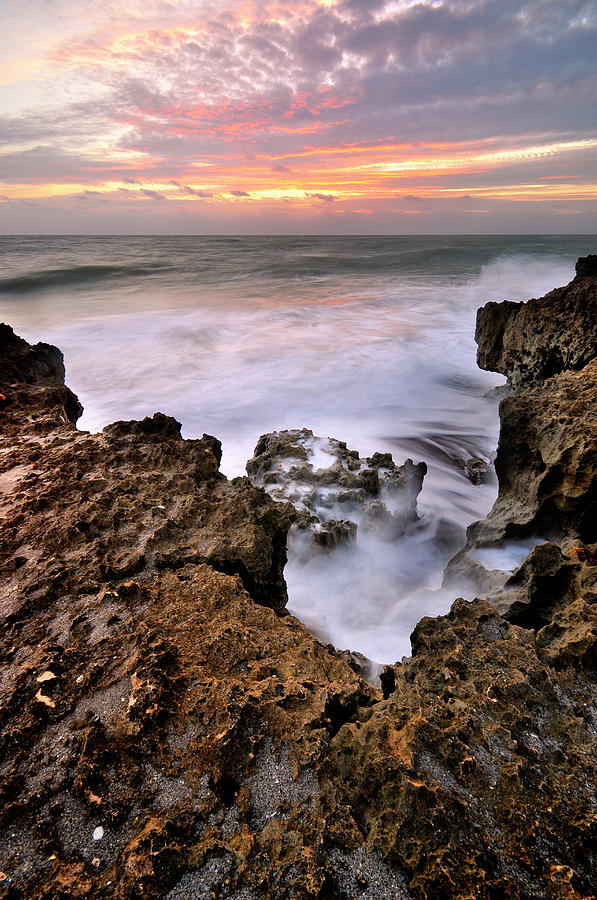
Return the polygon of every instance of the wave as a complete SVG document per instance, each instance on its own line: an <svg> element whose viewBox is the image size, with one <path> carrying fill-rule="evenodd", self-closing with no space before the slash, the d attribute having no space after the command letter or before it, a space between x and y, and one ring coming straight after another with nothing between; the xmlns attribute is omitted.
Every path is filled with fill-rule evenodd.
<svg viewBox="0 0 597 900"><path fill-rule="evenodd" d="M523 300L542 296L552 289L568 283L574 276L574 260L557 255L533 256L529 254L519 254L507 253L501 255L482 267L478 277L474 281L474 287L483 303L493 300L500 301L504 299Z"/></svg>
<svg viewBox="0 0 597 900"><path fill-rule="evenodd" d="M297 278L318 279L332 276L361 275L369 277L379 274L412 278L417 280L452 270L466 276L479 269L479 252L454 241L447 241L444 246L433 245L429 239L423 238L421 247L414 245L413 239L381 238L363 238L358 241L346 240L341 244L337 239L330 239L320 247L297 243L293 246L284 247L284 253L261 255L253 258L253 264L260 274L275 279ZM481 254L481 263L491 260L491 253Z"/></svg>
<svg viewBox="0 0 597 900"><path fill-rule="evenodd" d="M43 270L9 278L0 279L0 293L26 293L67 286L74 286L97 281L150 276L169 267L160 263L147 266L129 265L93 265Z"/></svg>
<svg viewBox="0 0 597 900"><path fill-rule="evenodd" d="M400 288L416 291L432 283L441 288L453 285L466 290L476 284L480 292L488 290L487 300L503 291L502 296L522 294L544 293L538 287L553 277L553 285L569 280L578 251L587 252L588 241L563 237L511 236L477 236L249 237L204 237L86 238L23 240L0 238L0 249L6 248L5 259L16 254L12 277L0 278L0 295L47 291L62 287L75 289L90 282L112 282L166 275L159 279L164 293L181 290L201 291L228 288L247 297L273 290L277 299L282 284L284 296L296 289L318 293L326 283L338 291L361 292L362 286L374 285L378 295L391 292L397 279ZM24 258L33 262L29 272Z"/></svg>
<svg viewBox="0 0 597 900"><path fill-rule="evenodd" d="M537 271L555 266L558 257L561 265L563 257L572 269L577 254L574 249L568 249L566 241L546 240L540 241L531 237L514 239L509 236L454 237L365 236L357 239L352 237L300 238L278 238L246 239L228 254L222 252L226 245L222 243L215 261L219 276L225 268L227 277L235 273L242 278L251 277L274 281L318 281L340 277L372 278L379 276L398 278L413 285L438 281L443 284L465 284L471 279L478 278L488 268L487 277L491 281L492 265L496 259L507 260L506 267L525 267L531 259ZM190 258L198 249L193 248L185 262L193 264Z"/></svg>

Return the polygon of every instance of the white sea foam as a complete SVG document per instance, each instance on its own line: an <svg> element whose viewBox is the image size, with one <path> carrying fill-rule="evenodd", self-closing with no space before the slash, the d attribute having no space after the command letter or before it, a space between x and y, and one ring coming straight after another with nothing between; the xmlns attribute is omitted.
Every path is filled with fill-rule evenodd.
<svg viewBox="0 0 597 900"><path fill-rule="evenodd" d="M516 570L534 547L544 542L544 538L539 537L521 541L512 541L496 547L479 548L470 553L471 557L488 570L499 570L505 572L512 572Z"/></svg>
<svg viewBox="0 0 597 900"><path fill-rule="evenodd" d="M324 440L314 438L309 441L306 446L308 450L309 461L315 472L319 469L328 469L334 463L336 458L329 454L326 443Z"/></svg>

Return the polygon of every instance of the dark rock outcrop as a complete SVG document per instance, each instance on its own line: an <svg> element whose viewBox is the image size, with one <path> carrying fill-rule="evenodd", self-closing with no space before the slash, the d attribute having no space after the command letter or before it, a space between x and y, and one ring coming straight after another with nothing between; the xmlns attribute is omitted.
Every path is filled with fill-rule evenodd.
<svg viewBox="0 0 597 900"><path fill-rule="evenodd" d="M227 574L238 574L257 601L281 612L287 602L283 571L286 560L286 532L295 516L291 507L275 504L243 478L230 483L218 473L221 451L219 441L208 435L192 442L181 439L180 423L160 413L139 422L116 422L97 436L76 431L74 424L82 408L65 385L60 351L42 344L28 350L10 333L4 355L2 392L6 397L1 441L0 508L3 519L3 539L0 551L3 570L14 569L4 586L9 598L5 612L15 621L61 594L97 589L106 581L204 561ZM33 360L33 371L27 374L28 360Z"/></svg>
<svg viewBox="0 0 597 900"><path fill-rule="evenodd" d="M479 457L472 457L467 459L463 463L463 470L465 475L473 484L478 485L490 482L492 477L492 468L489 462Z"/></svg>
<svg viewBox="0 0 597 900"><path fill-rule="evenodd" d="M540 383L545 379L566 370L580 370L597 355L597 256L592 255L578 260L575 279L566 287L555 289L542 298L523 303L508 301L489 303L478 311L475 339L478 345L477 360L480 368L503 373L515 388Z"/></svg>
<svg viewBox="0 0 597 900"><path fill-rule="evenodd" d="M495 465L499 486L498 498L486 519L469 526L465 548L448 564L444 581L447 586L465 586L487 598L508 618L552 638L561 630L555 619L565 614L569 630L571 610L579 617L578 627L589 643L597 625L594 601L597 590L597 568L590 564L597 535L597 282L597 257L590 256L578 261L576 278L569 284L527 304L491 303L479 311L477 333L480 365L505 373L515 390L500 402L500 436ZM479 550L503 551L524 540L533 542L550 541L536 547L515 571L487 570L479 563ZM574 544L584 549L584 562L569 553Z"/></svg>
<svg viewBox="0 0 597 900"><path fill-rule="evenodd" d="M4 323L0 323L0 381L3 385L30 384L53 380L63 385L65 376L63 355L57 347L43 343L31 345L15 334L12 328Z"/></svg>
<svg viewBox="0 0 597 900"><path fill-rule="evenodd" d="M0 469L2 629L0 633L0 896L30 900L78 898L214 898L218 900L307 900L465 898L534 898L584 900L594 895L597 809L597 697L592 550L569 544L537 547L507 587L506 618L484 600L456 601L447 616L420 621L412 636L413 656L403 664L385 667L380 691L359 677L357 660L313 639L301 623L283 612L285 591L282 574L287 532L297 513L241 478L228 483L218 472L220 446L214 437L182 441L178 422L160 413L141 422L116 423L97 436L75 431L78 403L63 383L54 348L32 352L10 336L4 371ZM579 529L588 495L584 475L554 517L571 534ZM518 516L518 526L532 520L547 493L537 486L530 515ZM550 508L559 508L557 483L553 480ZM575 442L578 467L585 451Z"/></svg>
<svg viewBox="0 0 597 900"><path fill-rule="evenodd" d="M26 418L32 431L38 434L47 433L59 425L76 423L82 412L82 408L76 396L64 384L65 373L63 356L58 348L41 342L33 346L14 334L10 326L0 322L0 392L3 398L0 407L2 411L2 435L6 438L19 436Z"/></svg>
<svg viewBox="0 0 597 900"><path fill-rule="evenodd" d="M316 437L311 430L305 428L269 433L260 437L251 460L247 464L247 473L252 483L265 489L274 499L291 501L299 513L297 528L310 531L314 545L326 550L355 541L358 529L371 533L384 540L392 541L403 535L408 527L417 521L416 503L427 468L425 462L415 463L410 459L400 466L396 465L390 453L376 453L371 457L361 458L356 450L350 450L345 443L336 439Z"/></svg>

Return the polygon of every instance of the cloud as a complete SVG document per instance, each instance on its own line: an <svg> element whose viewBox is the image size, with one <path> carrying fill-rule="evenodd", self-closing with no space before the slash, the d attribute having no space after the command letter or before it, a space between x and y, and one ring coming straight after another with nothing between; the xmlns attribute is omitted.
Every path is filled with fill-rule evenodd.
<svg viewBox="0 0 597 900"><path fill-rule="evenodd" d="M15 0L10 0L0 19L8 28L12 58L28 60L36 75L7 86L13 114L0 118L5 153L0 157L0 183L9 197L8 185L73 185L73 189L101 187L104 194L123 184L133 185L144 200L163 200L170 184L184 196L231 203L230 197L257 199L280 186L280 204L292 196L327 204L358 193L359 208L369 208L369 199L393 192L414 204L405 193L438 184L458 188L543 181L557 175L581 183L595 177L592 151L559 151L546 161L530 154L508 162L488 159L455 175L449 164L450 148L496 141L496 147L529 146L597 136L594 115L597 92L594 50L597 40L597 16L591 0L474 0L421 0L409 4L378 0L341 0L328 8L310 0L266 0L248 4L235 0L165 3L161 0L107 0L103 4L57 0L48 5L25 0L26 27L15 14ZM391 164L436 158L439 164L392 173ZM63 39L55 43L54 14L59 17ZM42 48L38 59L29 56L29 41ZM251 195L230 186L251 183ZM344 154L359 144L359 154ZM275 178L292 171L292 179Z"/></svg>
<svg viewBox="0 0 597 900"><path fill-rule="evenodd" d="M152 189L146 189L142 188L137 192L141 195L148 198L161 201L166 199L164 195L159 192Z"/></svg>
<svg viewBox="0 0 597 900"><path fill-rule="evenodd" d="M184 185L181 189L183 193L187 194L201 198L208 198L213 197L213 193L202 190L198 190L194 189L187 185Z"/></svg>
<svg viewBox="0 0 597 900"><path fill-rule="evenodd" d="M190 186L185 184L181 185L178 181L174 180L170 180L170 184L175 187L184 194L195 196L201 198L209 198L213 197L213 193L200 189L195 189Z"/></svg>
<svg viewBox="0 0 597 900"><path fill-rule="evenodd" d="M311 193L305 192L305 196L313 199L327 203L333 202L336 198L333 194L315 193Z"/></svg>
<svg viewBox="0 0 597 900"><path fill-rule="evenodd" d="M175 157L182 152L212 153L222 144L245 149L300 146L306 134L321 135L320 145L365 134L377 139L392 133L414 140L436 133L454 136L456 128L481 137L531 122L537 130L587 127L595 94L593 51L596 24L574 25L584 6L574 0L547 14L547 4L503 3L423 3L397 10L390 18L375 19L384 5L343 3L331 8L312 7L311 14L285 25L256 22L248 32L233 24L206 29L191 42L186 34L171 34L168 42L148 37L126 49L131 63L138 62L146 77L114 82L118 104L132 129L121 146ZM282 72L271 60L272 46L285 58ZM155 91L157 82L170 85L169 90Z"/></svg>
<svg viewBox="0 0 597 900"><path fill-rule="evenodd" d="M102 203L110 203L109 198L100 192L86 189L80 194L74 195L79 199L90 200Z"/></svg>
<svg viewBox="0 0 597 900"><path fill-rule="evenodd" d="M0 156L0 180L13 183L43 183L49 180L80 183L87 180L116 178L134 183L134 179L130 179L125 174L127 167L126 163L116 164L109 159L96 157L85 152L67 151L58 146L43 144L35 147L21 150L14 149Z"/></svg>

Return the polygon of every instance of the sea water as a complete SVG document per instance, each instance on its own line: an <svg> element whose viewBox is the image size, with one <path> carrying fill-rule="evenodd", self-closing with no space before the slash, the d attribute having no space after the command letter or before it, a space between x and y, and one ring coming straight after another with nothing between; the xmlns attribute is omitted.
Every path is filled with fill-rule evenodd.
<svg viewBox="0 0 597 900"><path fill-rule="evenodd" d="M495 389L504 379L476 368L474 334L476 309L490 300L526 300L570 281L577 256L595 251L595 236L534 236L232 237L0 236L0 317L31 343L41 340L58 345L65 355L67 382L86 408L78 427L95 432L113 420L143 417L160 410L181 420L185 438L214 433L223 443L222 471L229 476L240 475L261 433L288 428L311 428L316 435L344 440L362 456L389 451L400 464L406 457L427 462L428 472L419 501L420 523L409 535L392 544L361 537L356 548L301 561L291 555L286 571L291 610L322 639L363 653L375 662L391 662L410 652L409 635L420 617L445 612L454 596L440 590L443 567L470 522L486 515L495 498L496 484L474 485L464 475L462 461L474 456L491 460L499 436Z"/></svg>

